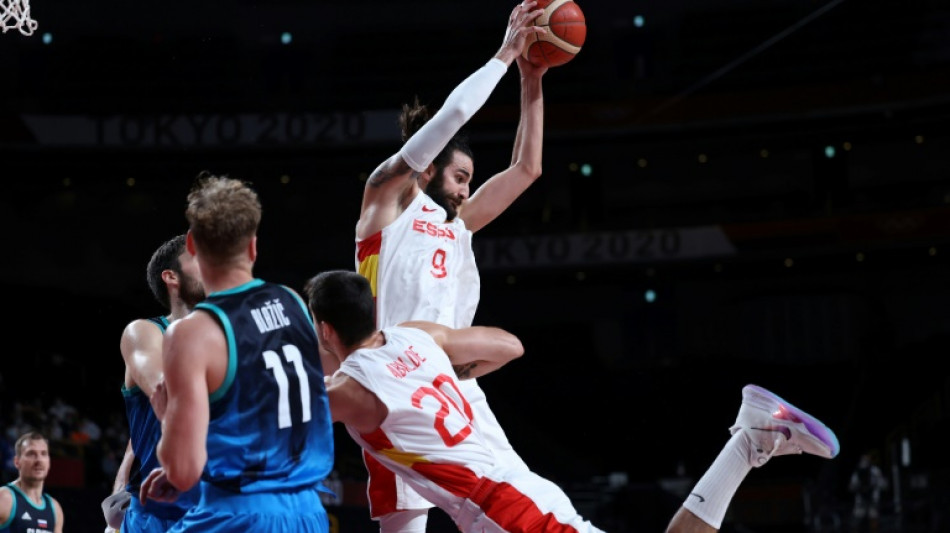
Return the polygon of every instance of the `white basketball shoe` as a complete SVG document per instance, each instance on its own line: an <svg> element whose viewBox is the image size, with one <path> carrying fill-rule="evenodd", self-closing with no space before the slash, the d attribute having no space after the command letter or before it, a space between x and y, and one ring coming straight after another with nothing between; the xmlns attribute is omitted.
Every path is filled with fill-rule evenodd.
<svg viewBox="0 0 950 533"><path fill-rule="evenodd" d="M790 404L777 395L761 387L751 384L744 387L742 404L735 423L730 429L731 435L743 430L748 436L751 446L749 462L752 467L762 466L773 456L806 453L829 459L835 457L840 451L839 442L833 431L816 418Z"/></svg>

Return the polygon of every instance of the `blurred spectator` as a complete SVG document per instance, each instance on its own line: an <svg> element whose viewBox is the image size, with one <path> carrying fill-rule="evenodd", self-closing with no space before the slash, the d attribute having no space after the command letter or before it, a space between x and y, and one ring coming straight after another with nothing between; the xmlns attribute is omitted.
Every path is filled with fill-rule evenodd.
<svg viewBox="0 0 950 533"><path fill-rule="evenodd" d="M56 396L47 411L50 416L56 421L62 424L68 420L70 416L77 416L78 412L75 407L65 402L60 396Z"/></svg>
<svg viewBox="0 0 950 533"><path fill-rule="evenodd" d="M9 405L9 400L5 383L2 373L0 373L0 413L6 413L8 409Z"/></svg>
<svg viewBox="0 0 950 533"><path fill-rule="evenodd" d="M874 533L878 531L879 525L880 503L881 492L887 488L887 481L879 467L873 462L871 453L865 453L860 458L857 466L853 472L849 481L849 489L854 495L853 520L852 529L856 532L867 532Z"/></svg>
<svg viewBox="0 0 950 533"><path fill-rule="evenodd" d="M128 426L125 414L118 411L112 411L109 415L107 423L103 432L103 445L112 450L124 452L129 439Z"/></svg>
<svg viewBox="0 0 950 533"><path fill-rule="evenodd" d="M49 416L43 408L41 399L37 397L25 402L16 402L14 406L15 414L19 425L25 426L29 429L37 429L43 426ZM19 438L19 433L13 439Z"/></svg>
<svg viewBox="0 0 950 533"><path fill-rule="evenodd" d="M113 449L104 446L102 449L102 458L100 462L102 478L106 483L103 484L103 488L108 491L112 488L107 481L115 479L118 470L120 461L116 453Z"/></svg>
<svg viewBox="0 0 950 533"><path fill-rule="evenodd" d="M9 440L5 434L0 437L0 460L2 460L2 473L0 473L0 484L5 484L13 480L19 475L14 460L15 453L14 446L14 442Z"/></svg>
<svg viewBox="0 0 950 533"><path fill-rule="evenodd" d="M86 435L91 443L98 443L103 435L99 425L87 415L83 414L80 418L79 423L79 431Z"/></svg>
<svg viewBox="0 0 950 533"><path fill-rule="evenodd" d="M41 432L48 437L50 441L55 442L62 441L65 436L62 429L62 425L55 420L50 419L41 429Z"/></svg>
<svg viewBox="0 0 950 533"><path fill-rule="evenodd" d="M333 469L326 480L324 481L324 485L334 493L332 494L320 492L320 499L324 506L338 506L342 505L343 499L343 483L336 469Z"/></svg>

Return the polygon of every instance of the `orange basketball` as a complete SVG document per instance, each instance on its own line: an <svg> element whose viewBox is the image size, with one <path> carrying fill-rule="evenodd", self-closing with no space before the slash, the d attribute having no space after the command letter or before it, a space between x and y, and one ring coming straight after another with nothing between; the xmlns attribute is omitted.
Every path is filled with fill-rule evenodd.
<svg viewBox="0 0 950 533"><path fill-rule="evenodd" d="M579 6L573 0L538 0L537 8L544 9L544 13L536 19L535 25L545 27L548 31L546 35L536 34L529 36L523 54L526 59L535 65L553 67L562 65L573 59L583 46L587 33L585 16Z"/></svg>

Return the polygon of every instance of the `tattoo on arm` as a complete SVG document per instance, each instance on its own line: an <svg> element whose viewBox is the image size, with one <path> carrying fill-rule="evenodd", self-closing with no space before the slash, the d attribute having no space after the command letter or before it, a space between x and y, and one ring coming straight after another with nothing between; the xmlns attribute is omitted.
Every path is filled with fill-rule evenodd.
<svg viewBox="0 0 950 533"><path fill-rule="evenodd" d="M399 157L397 162L390 165L388 161L376 169L370 176L368 180L369 185L373 187L381 187L394 178L401 176L411 171L410 179L415 179L421 174L413 170Z"/></svg>
<svg viewBox="0 0 950 533"><path fill-rule="evenodd" d="M455 370L457 376L461 379L466 379L471 377L471 373L478 364L474 362L472 362L462 365L453 365L453 369Z"/></svg>

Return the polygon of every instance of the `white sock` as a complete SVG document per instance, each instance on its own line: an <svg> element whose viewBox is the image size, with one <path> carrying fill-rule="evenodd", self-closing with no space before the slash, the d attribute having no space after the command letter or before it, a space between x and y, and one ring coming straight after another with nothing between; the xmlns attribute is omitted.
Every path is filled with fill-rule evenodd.
<svg viewBox="0 0 950 533"><path fill-rule="evenodd" d="M745 431L736 432L723 448L720 453L697 483L683 505L687 509L704 521L719 530L727 510L736 491L751 469L749 462L751 445Z"/></svg>

